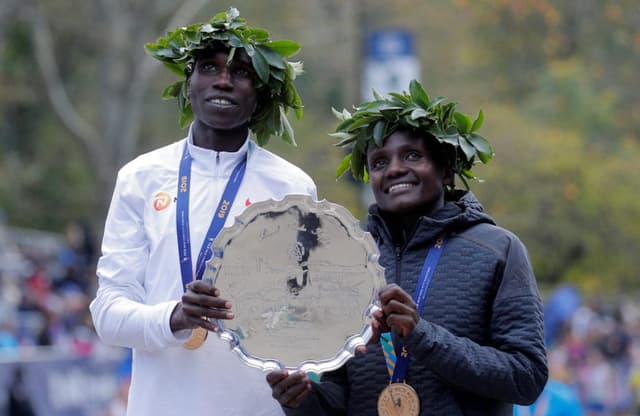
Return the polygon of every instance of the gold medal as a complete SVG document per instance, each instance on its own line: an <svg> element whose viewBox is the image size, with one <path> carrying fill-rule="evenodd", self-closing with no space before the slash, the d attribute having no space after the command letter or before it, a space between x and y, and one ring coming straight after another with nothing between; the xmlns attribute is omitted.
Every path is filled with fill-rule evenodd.
<svg viewBox="0 0 640 416"><path fill-rule="evenodd" d="M420 410L419 398L417 393L410 385L403 383L390 383L381 393L378 400L378 414L381 416L419 416Z"/></svg>
<svg viewBox="0 0 640 416"><path fill-rule="evenodd" d="M197 327L192 330L192 334L188 340L184 342L183 347L189 350L194 350L200 347L205 341L209 332L206 329L201 327Z"/></svg>

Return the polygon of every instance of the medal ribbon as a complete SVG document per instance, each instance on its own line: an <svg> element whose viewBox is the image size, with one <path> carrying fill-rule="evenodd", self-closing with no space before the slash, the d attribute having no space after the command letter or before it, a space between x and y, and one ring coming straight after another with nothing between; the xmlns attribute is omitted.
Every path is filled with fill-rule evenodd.
<svg viewBox="0 0 640 416"><path fill-rule="evenodd" d="M413 296L414 302L416 302L418 315L422 315L425 299L437 265L446 242L446 237L438 237L433 247L429 251L421 271L419 280L415 289ZM391 333L382 333L380 338L388 369L392 383L404 381L408 369L409 359L409 354L402 342L394 346L391 337Z"/></svg>
<svg viewBox="0 0 640 416"><path fill-rule="evenodd" d="M188 150L188 143L185 143L182 158L180 162L176 218L177 235L181 275L183 284L183 289L186 290L186 285L193 280L193 272L191 254L191 247L189 223L189 199L192 159ZM236 166L232 172L210 224L197 259L195 280L200 280L204 273L205 263L211 255L211 247L216 237L224 224L240 186L246 169L247 155L245 154L243 158Z"/></svg>
<svg viewBox="0 0 640 416"><path fill-rule="evenodd" d="M390 333L386 332L380 335L380 341L386 361L389 377L392 379L396 363L396 355Z"/></svg>

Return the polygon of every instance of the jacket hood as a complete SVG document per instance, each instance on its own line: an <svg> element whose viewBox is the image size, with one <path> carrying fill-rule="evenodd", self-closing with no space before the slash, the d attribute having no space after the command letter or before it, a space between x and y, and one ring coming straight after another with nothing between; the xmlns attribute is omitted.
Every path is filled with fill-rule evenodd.
<svg viewBox="0 0 640 416"><path fill-rule="evenodd" d="M432 240L444 232L448 234L459 232L481 223L495 224L493 218L486 213L482 205L471 191L455 190L446 194L445 205L431 217L424 216L420 217L412 234L420 233L421 239ZM383 239L391 240L390 225L384 218L377 204L372 204L369 209L367 228L377 242Z"/></svg>

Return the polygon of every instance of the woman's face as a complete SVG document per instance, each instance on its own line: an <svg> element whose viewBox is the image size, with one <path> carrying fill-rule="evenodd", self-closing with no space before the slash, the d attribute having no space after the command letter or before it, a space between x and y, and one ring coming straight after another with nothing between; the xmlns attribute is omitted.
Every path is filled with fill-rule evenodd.
<svg viewBox="0 0 640 416"><path fill-rule="evenodd" d="M383 148L370 147L367 153L367 164L371 187L377 203L380 209L389 213L403 215L413 214L430 215L443 206L444 200L445 186L452 183L452 178L432 160L432 155L427 140L421 137L416 137L406 131L396 131L384 140Z"/></svg>

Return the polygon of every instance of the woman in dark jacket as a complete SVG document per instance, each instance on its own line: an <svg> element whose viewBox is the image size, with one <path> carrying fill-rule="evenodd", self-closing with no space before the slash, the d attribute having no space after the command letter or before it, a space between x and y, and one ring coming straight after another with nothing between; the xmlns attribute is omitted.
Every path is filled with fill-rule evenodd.
<svg viewBox="0 0 640 416"><path fill-rule="evenodd" d="M497 226L471 192L454 190L454 173L464 180L474 178L470 168L476 160L489 161L493 153L487 141L475 133L482 123L482 112L475 122L454 110L454 104L432 103L418 82L412 81L409 94L398 94L359 105L354 114L339 113L343 120L337 129L343 144L350 147L350 165L354 176L369 180L376 202L370 209L367 226L378 245L388 285L379 294L381 307L372 323L374 335L368 346L337 370L323 374L321 383L311 383L305 374L276 371L266 377L286 414L327 415L427 414L432 415L512 415L512 403L529 404L538 397L547 380L541 300L525 247L515 235ZM394 346L384 345L389 338Z"/></svg>

